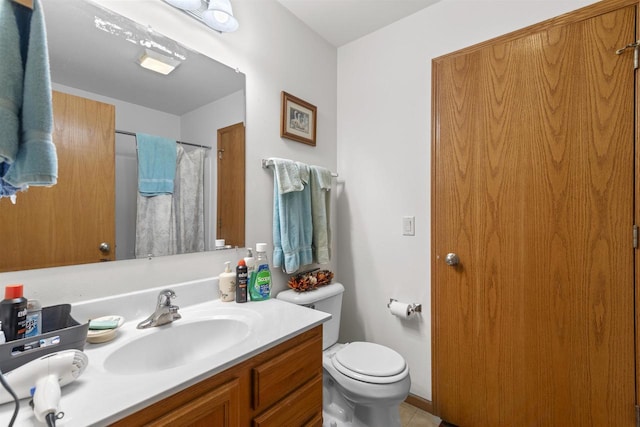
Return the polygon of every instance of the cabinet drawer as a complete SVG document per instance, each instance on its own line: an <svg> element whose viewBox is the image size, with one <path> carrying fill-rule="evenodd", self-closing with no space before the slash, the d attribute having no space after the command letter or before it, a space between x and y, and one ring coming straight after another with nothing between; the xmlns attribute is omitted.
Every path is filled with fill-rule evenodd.
<svg viewBox="0 0 640 427"><path fill-rule="evenodd" d="M253 420L253 427L275 427L290 426L321 427L322 423L322 378L321 374L307 383L305 385Z"/></svg>
<svg viewBox="0 0 640 427"><path fill-rule="evenodd" d="M252 372L253 390L253 397L252 402L254 410L264 409L288 394L315 376L322 376L322 338L320 334L281 354L253 368Z"/></svg>

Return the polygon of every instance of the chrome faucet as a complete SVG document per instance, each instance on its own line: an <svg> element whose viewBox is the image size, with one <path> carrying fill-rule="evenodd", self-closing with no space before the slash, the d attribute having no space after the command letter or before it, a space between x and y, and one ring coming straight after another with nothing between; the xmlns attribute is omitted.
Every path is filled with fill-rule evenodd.
<svg viewBox="0 0 640 427"><path fill-rule="evenodd" d="M172 298L176 298L176 294L173 290L167 289L159 293L155 312L146 319L137 325L138 330L150 327L160 326L172 322L181 318L181 316L178 312L179 307L171 304Z"/></svg>

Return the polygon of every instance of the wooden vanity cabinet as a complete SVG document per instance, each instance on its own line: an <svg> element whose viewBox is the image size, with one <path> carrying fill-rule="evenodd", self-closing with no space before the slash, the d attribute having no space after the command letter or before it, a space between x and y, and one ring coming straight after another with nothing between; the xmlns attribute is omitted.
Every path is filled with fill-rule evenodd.
<svg viewBox="0 0 640 427"><path fill-rule="evenodd" d="M221 426L273 427L290 426L322 426L322 326L320 325L254 357L158 402L117 422L112 426Z"/></svg>

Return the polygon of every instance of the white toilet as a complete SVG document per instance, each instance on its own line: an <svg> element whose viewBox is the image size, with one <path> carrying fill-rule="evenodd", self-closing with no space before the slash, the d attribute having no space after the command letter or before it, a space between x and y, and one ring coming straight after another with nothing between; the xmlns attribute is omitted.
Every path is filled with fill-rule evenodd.
<svg viewBox="0 0 640 427"><path fill-rule="evenodd" d="M408 395L411 383L408 365L402 356L388 347L368 342L337 343L339 331L342 299L344 288L341 283L334 283L315 290L301 293L290 290L279 293L277 298L289 302L323 311L332 315L332 319L323 324L323 427L340 427L344 426L363 427L401 427L399 405Z"/></svg>

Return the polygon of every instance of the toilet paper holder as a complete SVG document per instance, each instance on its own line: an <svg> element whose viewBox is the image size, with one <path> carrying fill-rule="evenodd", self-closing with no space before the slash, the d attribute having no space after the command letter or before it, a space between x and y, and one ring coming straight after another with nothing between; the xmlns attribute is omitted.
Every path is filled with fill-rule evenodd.
<svg viewBox="0 0 640 427"><path fill-rule="evenodd" d="M422 312L422 305L418 303L411 303L413 304L409 304L409 309L411 314L413 313ZM389 302L387 305L388 308L390 308L392 302L397 302L398 300L391 298L390 298Z"/></svg>

